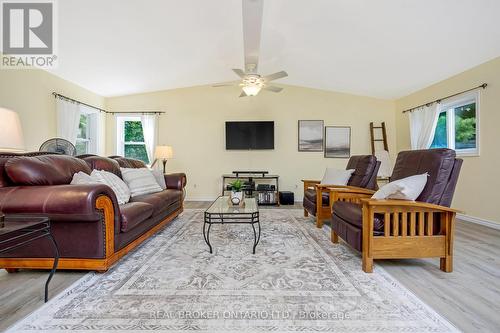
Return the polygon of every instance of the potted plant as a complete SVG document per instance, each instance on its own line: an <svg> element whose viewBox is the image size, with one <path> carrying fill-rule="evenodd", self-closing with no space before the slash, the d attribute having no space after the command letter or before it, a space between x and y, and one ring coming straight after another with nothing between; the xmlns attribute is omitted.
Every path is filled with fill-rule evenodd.
<svg viewBox="0 0 500 333"><path fill-rule="evenodd" d="M231 192L230 199L231 201L234 205L238 205L242 202L243 198L243 194L242 190L243 184L241 180L238 179L228 185L232 186L231 187Z"/></svg>

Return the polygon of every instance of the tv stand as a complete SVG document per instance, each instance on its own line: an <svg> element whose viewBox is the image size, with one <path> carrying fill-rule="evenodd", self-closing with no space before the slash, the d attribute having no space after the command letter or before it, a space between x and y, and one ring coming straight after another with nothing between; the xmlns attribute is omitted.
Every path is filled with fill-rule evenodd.
<svg viewBox="0 0 500 333"><path fill-rule="evenodd" d="M255 197L259 205L272 205L279 206L279 175L269 175L269 171L233 171L233 174L226 174L222 176L222 195L228 195L231 190L229 183L238 179L244 183L242 190L246 197Z"/></svg>

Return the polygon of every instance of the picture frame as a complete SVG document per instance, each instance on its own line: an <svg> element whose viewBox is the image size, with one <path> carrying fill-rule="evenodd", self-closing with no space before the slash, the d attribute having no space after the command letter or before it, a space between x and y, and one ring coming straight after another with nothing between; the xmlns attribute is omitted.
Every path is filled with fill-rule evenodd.
<svg viewBox="0 0 500 333"><path fill-rule="evenodd" d="M322 152L324 147L324 120L298 120L298 152Z"/></svg>
<svg viewBox="0 0 500 333"><path fill-rule="evenodd" d="M325 144L324 151L324 158L350 158L351 132L351 127L339 126L326 126L325 129L324 140Z"/></svg>

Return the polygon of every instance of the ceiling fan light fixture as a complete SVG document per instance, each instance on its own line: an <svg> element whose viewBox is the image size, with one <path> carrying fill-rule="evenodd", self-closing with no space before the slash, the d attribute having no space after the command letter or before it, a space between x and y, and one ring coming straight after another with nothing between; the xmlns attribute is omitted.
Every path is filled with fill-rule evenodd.
<svg viewBox="0 0 500 333"><path fill-rule="evenodd" d="M246 95L251 96L255 96L259 93L262 88L262 86L260 85L246 85L242 87L242 88Z"/></svg>

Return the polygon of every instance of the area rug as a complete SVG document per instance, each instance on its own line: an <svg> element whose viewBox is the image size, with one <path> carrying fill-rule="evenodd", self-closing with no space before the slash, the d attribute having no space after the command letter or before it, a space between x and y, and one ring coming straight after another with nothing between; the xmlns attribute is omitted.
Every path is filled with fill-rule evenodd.
<svg viewBox="0 0 500 333"><path fill-rule="evenodd" d="M251 254L253 243L253 229L248 225L216 225L212 227L210 239L215 253L210 254L202 236L203 210L188 210L164 229L104 274L90 273L34 313L11 328L11 332L110 332L145 332L150 331L183 332L189 331L202 332L452 332L457 331L449 322L427 306L377 265L373 274L362 273L359 255L343 244L331 244L327 229L317 229L312 218L303 218L301 210L270 209L261 211L262 236L255 255Z"/></svg>

